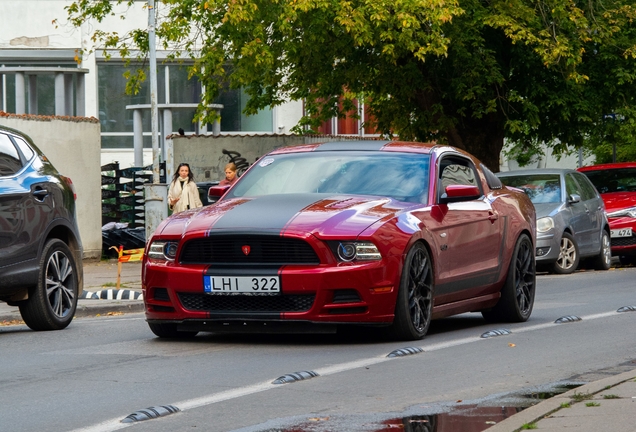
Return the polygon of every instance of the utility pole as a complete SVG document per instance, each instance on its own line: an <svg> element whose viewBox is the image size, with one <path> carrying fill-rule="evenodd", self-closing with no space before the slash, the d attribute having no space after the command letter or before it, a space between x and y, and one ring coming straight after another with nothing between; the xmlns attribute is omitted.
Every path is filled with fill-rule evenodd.
<svg viewBox="0 0 636 432"><path fill-rule="evenodd" d="M157 185L160 181L159 164L158 131L157 84L156 38L155 30L156 24L156 19L155 0L148 0L148 28L149 36L150 86L151 122L152 144L153 166L153 183Z"/></svg>
<svg viewBox="0 0 636 432"><path fill-rule="evenodd" d="M155 0L148 0L147 6L148 11L149 61L151 112L151 121L153 168L153 180L152 184L146 184L144 188L145 204L145 223L146 241L148 241L162 220L168 216L167 195L167 184L160 184L160 170L158 138L157 73L156 48L156 36L155 32L156 24L156 15Z"/></svg>

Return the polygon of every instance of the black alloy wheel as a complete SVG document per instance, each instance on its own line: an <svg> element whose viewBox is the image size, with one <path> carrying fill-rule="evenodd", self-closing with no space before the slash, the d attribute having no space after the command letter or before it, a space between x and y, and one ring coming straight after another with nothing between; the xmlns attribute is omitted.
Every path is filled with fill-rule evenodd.
<svg viewBox="0 0 636 432"><path fill-rule="evenodd" d="M76 309L79 291L77 269L73 254L65 243L58 239L51 239L45 244L39 266L40 272L37 285L29 291L29 299L20 304L20 312L26 324L33 330L58 330L67 327L73 319Z"/></svg>
<svg viewBox="0 0 636 432"><path fill-rule="evenodd" d="M534 250L531 240L526 234L522 234L517 241L510 264L507 277L501 292L501 297L498 303L490 310L482 311L483 317L488 321L494 322L498 321L511 322L525 322L530 316L533 308L536 285L536 267Z"/></svg>
<svg viewBox="0 0 636 432"><path fill-rule="evenodd" d="M432 318L433 296L434 289L433 284L433 269L431 260L428 251L422 243L416 243L410 250L405 260L397 299L395 317L391 328L394 338L402 340L417 340L423 338L427 332Z"/></svg>

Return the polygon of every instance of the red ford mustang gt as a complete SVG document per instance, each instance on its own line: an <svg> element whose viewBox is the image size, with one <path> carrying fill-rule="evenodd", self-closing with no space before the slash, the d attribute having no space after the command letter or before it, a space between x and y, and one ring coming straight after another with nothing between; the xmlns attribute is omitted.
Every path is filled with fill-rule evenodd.
<svg viewBox="0 0 636 432"><path fill-rule="evenodd" d="M528 320L533 307L535 291L535 209L525 193L505 186L473 156L448 146L392 141L360 141L328 143L282 148L263 156L231 187L215 186L210 189L210 195L224 195L215 205L176 214L163 221L148 242L143 265L143 286L147 323L158 337L192 337L200 331L287 332L333 332L339 324L364 324L388 327L395 339L416 340L425 336L432 319L479 310L487 320L517 322Z"/></svg>

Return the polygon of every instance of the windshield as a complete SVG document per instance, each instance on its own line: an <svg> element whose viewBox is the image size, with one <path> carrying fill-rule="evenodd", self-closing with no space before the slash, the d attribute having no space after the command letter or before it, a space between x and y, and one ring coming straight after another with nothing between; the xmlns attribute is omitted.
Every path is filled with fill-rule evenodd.
<svg viewBox="0 0 636 432"><path fill-rule="evenodd" d="M538 175L500 176L502 182L507 186L515 187L523 190L529 197L533 204L550 203L555 203L562 202L561 197L561 191L560 176L557 174L542 174Z"/></svg>
<svg viewBox="0 0 636 432"><path fill-rule="evenodd" d="M595 186L599 193L606 193L632 191L636 191L636 168L625 168L621 169L610 169L594 171L584 171L583 174L585 174Z"/></svg>
<svg viewBox="0 0 636 432"><path fill-rule="evenodd" d="M246 197L275 194L310 193L324 193L387 196L401 201L426 203L428 199L429 155L408 153L372 152L353 151L349 152L338 151L336 152L308 152L267 156L258 161L240 180L238 184L230 191L229 197Z"/></svg>

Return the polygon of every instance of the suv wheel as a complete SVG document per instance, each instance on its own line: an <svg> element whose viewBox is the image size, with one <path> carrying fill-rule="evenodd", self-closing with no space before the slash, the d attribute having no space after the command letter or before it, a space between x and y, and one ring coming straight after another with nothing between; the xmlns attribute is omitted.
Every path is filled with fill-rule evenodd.
<svg viewBox="0 0 636 432"><path fill-rule="evenodd" d="M67 327L73 319L77 305L78 285L77 267L74 257L67 245L59 239L51 239L45 244L39 265L38 283L35 287L29 290L29 296L28 300L20 304L20 313L27 326L34 330L58 330Z"/></svg>

